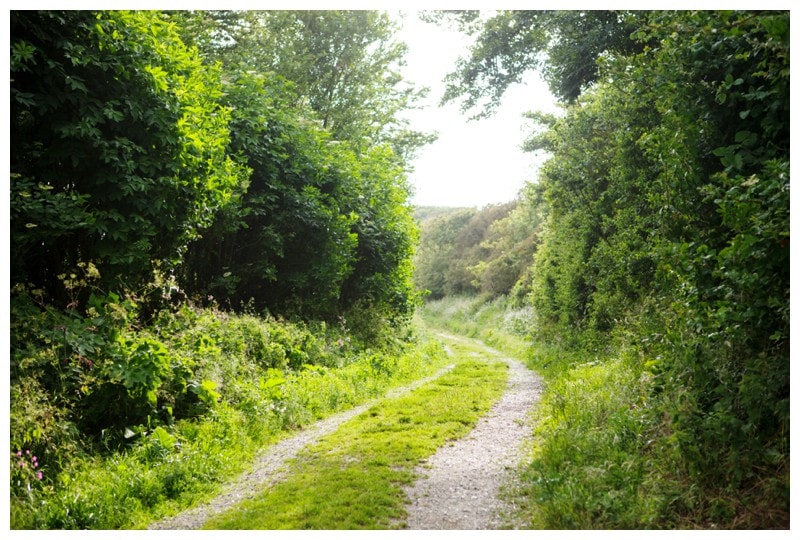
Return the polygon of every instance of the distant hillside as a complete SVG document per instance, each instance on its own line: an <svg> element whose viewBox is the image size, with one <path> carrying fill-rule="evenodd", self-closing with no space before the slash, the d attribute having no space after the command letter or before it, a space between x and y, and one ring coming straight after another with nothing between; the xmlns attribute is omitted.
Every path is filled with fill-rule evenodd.
<svg viewBox="0 0 800 540"><path fill-rule="evenodd" d="M526 269L530 266L538 241L540 227L544 214L537 202L526 198L503 204L488 205L481 209L471 208L423 208L426 218L420 219L420 242L414 258L415 270L414 278L417 289L429 291L429 298L436 299L449 295L480 294L487 298L510 294L512 289L524 296L528 290Z"/></svg>

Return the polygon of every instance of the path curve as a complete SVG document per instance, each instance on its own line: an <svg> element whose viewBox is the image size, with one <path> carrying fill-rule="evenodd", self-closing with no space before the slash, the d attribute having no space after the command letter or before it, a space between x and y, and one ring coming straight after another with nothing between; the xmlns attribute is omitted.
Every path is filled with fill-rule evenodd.
<svg viewBox="0 0 800 540"><path fill-rule="evenodd" d="M173 530L200 529L207 520L246 499L253 497L285 477L287 460L295 458L302 449L317 442L324 436L333 432L342 424L355 416L364 412L383 399L398 397L408 393L427 383L440 377L454 368L454 364L443 368L431 376L420 379L404 387L392 389L383 396L370 401L317 422L292 437L282 440L268 448L258 459L252 470L240 476L224 488L220 494L210 501L166 519L149 524L148 529Z"/></svg>
<svg viewBox="0 0 800 540"><path fill-rule="evenodd" d="M508 390L467 436L441 448L416 470L421 479L405 490L412 503L407 507L408 516L406 528L411 529L443 529L454 530L497 529L508 525L503 519L510 509L498 498L500 486L512 481L512 473L523 457L523 444L530 439L531 431L529 413L540 398L542 386L541 378L519 361L512 358L500 358L509 365ZM491 355L502 355L497 351L488 347L477 340L472 340L482 345Z"/></svg>

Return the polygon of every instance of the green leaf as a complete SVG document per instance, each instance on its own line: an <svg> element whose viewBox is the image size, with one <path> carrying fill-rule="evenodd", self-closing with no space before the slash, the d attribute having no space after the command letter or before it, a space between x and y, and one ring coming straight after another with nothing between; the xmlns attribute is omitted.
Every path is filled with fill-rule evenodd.
<svg viewBox="0 0 800 540"><path fill-rule="evenodd" d="M13 91L12 94L13 98L18 102L24 105L31 107L35 106L37 104L34 98L34 94L29 92L23 92Z"/></svg>

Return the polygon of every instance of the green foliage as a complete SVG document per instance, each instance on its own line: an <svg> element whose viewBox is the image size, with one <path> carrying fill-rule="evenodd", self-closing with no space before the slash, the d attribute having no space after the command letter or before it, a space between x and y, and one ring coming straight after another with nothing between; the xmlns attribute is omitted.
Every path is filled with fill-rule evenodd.
<svg viewBox="0 0 800 540"><path fill-rule="evenodd" d="M152 405L156 405L157 401L156 392L170 367L170 363L167 351L161 343L146 337L141 339L124 339L119 344L119 360L108 367L110 381L118 382L124 386L132 398L139 401L143 400Z"/></svg>
<svg viewBox="0 0 800 540"><path fill-rule="evenodd" d="M308 112L291 104L290 85L278 77L242 74L227 94L226 101L233 109L231 151L244 158L252 173L248 188L189 249L180 279L190 295L202 298L211 295L224 306L239 309L247 305L258 311L330 320L357 305L373 308L377 321L408 318L416 303L410 279L410 260L417 232L407 206L408 186L390 148L375 146L356 154L348 144L332 141L328 133L303 119Z"/></svg>
<svg viewBox="0 0 800 540"><path fill-rule="evenodd" d="M533 363L551 379L537 451L527 477L528 516L538 527L785 527L788 523L789 311L789 52L787 12L704 11L700 12L564 12L500 13L485 21L459 14L479 35L471 54L449 78L448 100L463 96L466 109L489 99L487 113L504 88L533 66L544 65L547 79L566 103L564 116L529 115L544 128L528 139L527 148L551 153L538 182L548 210L528 277L531 331L536 341ZM468 328L483 308L472 307L454 324ZM607 393L607 384L619 389L619 395ZM637 437L626 443L629 428Z"/></svg>
<svg viewBox="0 0 800 540"><path fill-rule="evenodd" d="M397 326L408 321L413 314L417 301L412 278L412 258L419 234L408 201L410 189L400 167L393 165L394 155L388 147L374 147L361 155L358 175L359 183L351 212L358 216L352 228L358 240L352 272L342 287L341 305L347 309L368 307L379 321L386 320Z"/></svg>
<svg viewBox="0 0 800 540"><path fill-rule="evenodd" d="M12 460L15 486L11 502L13 528L141 528L154 519L204 498L226 477L242 470L258 449L290 430L382 394L387 388L431 372L446 359L441 349L423 344L386 351L362 348L344 326L293 324L188 307L156 313L150 326L137 329L128 314L137 308L130 300L108 299L97 301L98 311L91 319L40 308L26 296L18 295L13 303L10 445L13 452L30 449L44 478L28 488ZM104 323L103 314L124 314Z"/></svg>
<svg viewBox="0 0 800 540"><path fill-rule="evenodd" d="M374 335L385 322L396 328L407 322L415 306L410 259L417 234L407 204L408 190L401 156L391 149L391 131L402 124L397 113L412 104L414 91L401 90L393 66L401 61L405 48L388 40L395 29L386 15L375 12L250 12L246 13L68 12L19 12L13 16L12 115L12 242L17 248L11 282L30 284L55 305L86 309L87 295L75 297L62 280L81 261L93 261L100 273L94 286L104 292L130 290L151 295L140 311L145 318L171 298L179 301L187 292L197 301L226 307L330 321L358 304L373 311L377 327L365 331ZM217 16L232 28L260 28L251 36L229 34L236 52L225 51L224 40L210 39L198 21ZM201 44L206 54L226 61L224 65L204 63L196 49L186 48L179 36ZM346 71L330 80L308 73L328 73L332 63ZM170 296L149 283L158 280L171 286ZM289 26L297 31L277 38Z"/></svg>
<svg viewBox="0 0 800 540"><path fill-rule="evenodd" d="M177 504L188 504L243 463L235 451L251 457L256 447L280 433L375 395L428 369L427 360L440 353L409 353L409 321L416 304L410 260L416 238L401 155L425 140L424 135L405 132L397 113L414 101L415 91L402 89L392 67L402 58L403 46L383 42L394 30L387 17L373 12L253 14L270 23L270 38L278 37L277 20L321 24L325 32L293 34L279 54L297 75L313 64L320 73L338 56L327 45L346 46L348 80L291 83L262 64L252 73L244 63L210 64L180 39L196 40L208 52L211 42L193 14L146 12L13 12L11 23L11 239L13 248L11 310L11 447L33 451L49 474L31 490L20 478L11 503L14 528L113 528L140 524ZM335 93L327 104L304 104L321 89ZM339 103L361 101L353 117ZM237 317L218 310L217 305L251 314ZM314 51L314 59L290 55L289 51ZM294 319L292 324L269 313Z"/></svg>
<svg viewBox="0 0 800 540"><path fill-rule="evenodd" d="M420 244L414 259L416 285L419 289L430 291L430 295L434 298L439 298L457 288L453 278L449 273L450 262L456 258L455 249L456 238L460 231L476 213L473 208L455 210L451 213L446 213L421 223Z"/></svg>
<svg viewBox="0 0 800 540"><path fill-rule="evenodd" d="M402 165L403 155L412 149L398 146L403 123L397 114L417 99L412 89L401 90L393 66L401 62L405 48L391 40L395 28L386 14L374 12L256 11L179 14L177 19L186 21L185 36L200 42L207 57L222 60L231 83L224 101L233 110L231 152L241 157L252 171L249 186L236 203L220 215L201 241L192 245L183 277L189 293L200 298L211 294L221 305L238 309L246 304L259 311L332 321L341 314L367 308L376 324L362 328L364 337L379 335L384 324L397 328L408 320L416 303L411 277L411 257L417 233L407 203L409 191ZM224 40L207 40L210 31L226 36ZM201 19L206 28L196 27Z"/></svg>
<svg viewBox="0 0 800 540"><path fill-rule="evenodd" d="M535 321L534 315L528 307L518 307L507 297L499 297L488 302L483 297L465 296L448 296L439 300L426 302L418 314L428 325L478 339L506 353L524 359L528 354L530 347L528 340L531 328Z"/></svg>
<svg viewBox="0 0 800 540"><path fill-rule="evenodd" d="M290 106L286 82L273 78L243 73L229 89L225 100L233 109L231 152L243 157L252 173L247 191L203 235L203 239L191 245L182 278L189 295L212 295L228 307L239 308L252 299L254 309L283 313L299 312L309 317L326 315L335 310L342 282L351 271L357 239L351 228L358 216L340 208L355 190L352 168L354 158L330 147L328 134L301 119L302 112Z"/></svg>
<svg viewBox="0 0 800 540"><path fill-rule="evenodd" d="M12 146L11 179L12 242L16 251L12 272L12 282L31 282L58 301L64 297L56 277L83 260L95 260L107 288L116 288L120 280L136 288L149 280L152 259L174 265L199 228L209 223L214 211L225 204L241 176L226 154L228 112L216 103L221 94L218 69L203 66L198 56L179 41L175 28L153 12L13 12L11 26L13 57L11 99Z"/></svg>
<svg viewBox="0 0 800 540"><path fill-rule="evenodd" d="M423 223L429 219L454 212L455 211L467 210L467 208L443 207L415 206L413 216L418 223Z"/></svg>

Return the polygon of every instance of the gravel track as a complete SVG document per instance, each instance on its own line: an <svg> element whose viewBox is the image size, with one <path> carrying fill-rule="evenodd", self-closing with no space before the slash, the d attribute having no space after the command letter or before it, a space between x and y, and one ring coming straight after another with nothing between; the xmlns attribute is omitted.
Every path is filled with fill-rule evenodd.
<svg viewBox="0 0 800 540"><path fill-rule="evenodd" d="M541 392L541 379L520 362L511 358L502 358L509 366L509 378L507 391L466 437L440 449L416 470L421 478L405 491L412 503L407 507L408 516L406 524L407 529L440 529L457 530L498 529L502 527L517 528L517 524L503 522L510 509L498 498L500 486L513 481L512 473L523 457L523 445L530 437L529 413L539 399ZM494 356L502 354L484 345L487 351Z"/></svg>
<svg viewBox="0 0 800 540"><path fill-rule="evenodd" d="M236 480L225 486L220 494L210 501L185 511L173 517L152 523L148 528L163 530L178 530L199 529L209 518L222 512L244 500L254 496L283 479L286 474L286 467L288 460L295 458L302 449L319 441L322 437L335 431L342 423L367 410L380 400L404 395L452 370L455 365L448 365L433 375L416 381L409 385L391 390L381 398L375 399L317 422L295 435L270 446L258 459L252 470L240 476Z"/></svg>
<svg viewBox="0 0 800 540"><path fill-rule="evenodd" d="M509 367L509 380L506 392L467 436L442 448L416 469L420 479L405 491L411 503L407 506L408 518L404 525L409 529L444 529L455 530L496 529L514 525L503 521L508 510L499 497L499 487L513 481L512 472L522 459L524 442L530 439L529 413L540 397L542 380L522 363L512 358L501 358L501 353L482 344L487 354L507 363ZM389 392L384 396L317 422L295 435L273 445L260 455L252 469L224 487L214 499L177 515L151 524L148 529L175 530L199 529L208 519L257 494L286 477L288 461L296 457L301 450L333 432L343 423L368 409L380 400L404 395L452 370L455 365L448 365L433 375ZM476 340L441 334L443 338L454 341L481 343Z"/></svg>

